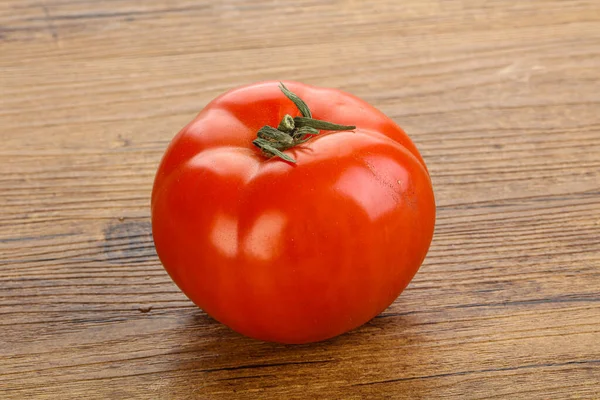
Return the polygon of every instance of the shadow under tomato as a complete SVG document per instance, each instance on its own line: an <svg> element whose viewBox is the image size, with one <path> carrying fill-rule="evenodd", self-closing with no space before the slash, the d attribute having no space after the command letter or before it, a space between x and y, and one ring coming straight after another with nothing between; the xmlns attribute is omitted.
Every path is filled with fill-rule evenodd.
<svg viewBox="0 0 600 400"><path fill-rule="evenodd" d="M414 316L401 316L379 317L353 331L323 342L300 345L285 345L258 341L239 335L198 310L187 319L181 338L181 355L173 366L176 372L157 393L164 398L179 396L198 398L229 397L268 398L360 398L367 396L379 396L383 393L402 393L412 398L427 397L427 384L414 377L414 363L422 364L420 338Z"/></svg>

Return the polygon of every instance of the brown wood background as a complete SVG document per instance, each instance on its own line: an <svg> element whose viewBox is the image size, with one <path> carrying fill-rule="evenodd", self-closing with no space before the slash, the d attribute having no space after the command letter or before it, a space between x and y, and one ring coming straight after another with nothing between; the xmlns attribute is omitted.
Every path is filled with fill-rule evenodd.
<svg viewBox="0 0 600 400"><path fill-rule="evenodd" d="M526 1L442 0L146 1L120 0L0 0L0 399L130 398L177 399L336 399L369 398L420 399L600 399L600 2L596 0L542 0ZM163 270L155 254L150 231L149 201L153 175L169 139L210 100L231 87L263 79L291 79L350 91L379 107L408 131L430 167L439 206L436 234L428 257L412 284L388 310L361 328L325 343L297 346L266 344L241 337L207 317L181 294Z"/></svg>

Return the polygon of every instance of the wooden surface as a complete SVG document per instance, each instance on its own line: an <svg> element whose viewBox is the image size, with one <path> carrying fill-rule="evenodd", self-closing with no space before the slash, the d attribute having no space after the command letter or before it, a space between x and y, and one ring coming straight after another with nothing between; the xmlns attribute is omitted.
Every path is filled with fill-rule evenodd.
<svg viewBox="0 0 600 400"><path fill-rule="evenodd" d="M420 399L600 399L600 2L593 0L485 1L481 0L267 1L0 0L0 399L132 398L163 399L336 399L369 398ZM347 90L371 102L404 127L418 145L430 169L439 208L436 234L427 260L407 290L388 310L361 328L325 343L297 346L273 345L244 338L213 321L186 299L166 275L155 254L149 223L149 200L154 171L171 137L215 96L232 87L262 79L290 79Z"/></svg>

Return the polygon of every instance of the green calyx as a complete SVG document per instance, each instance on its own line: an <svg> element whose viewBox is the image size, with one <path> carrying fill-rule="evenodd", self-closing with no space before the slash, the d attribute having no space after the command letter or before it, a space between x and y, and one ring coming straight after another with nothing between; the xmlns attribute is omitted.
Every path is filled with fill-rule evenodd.
<svg viewBox="0 0 600 400"><path fill-rule="evenodd" d="M320 130L335 131L354 130L355 126L340 125L312 118L312 114L306 103L300 98L292 92L281 82L279 88L296 106L302 115L294 118L287 114L282 119L277 128L266 125L261 128L257 133L257 138L253 142L254 145L261 149L263 154L268 157L278 157L286 161L294 163L297 161L282 151L304 143L320 133Z"/></svg>

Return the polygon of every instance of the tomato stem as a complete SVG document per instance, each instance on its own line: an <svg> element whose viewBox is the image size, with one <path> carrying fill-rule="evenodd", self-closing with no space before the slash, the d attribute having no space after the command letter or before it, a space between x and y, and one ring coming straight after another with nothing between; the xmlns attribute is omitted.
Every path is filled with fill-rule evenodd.
<svg viewBox="0 0 600 400"><path fill-rule="evenodd" d="M267 157L278 157L289 162L296 163L296 160L283 152L288 149L303 143L309 140L314 136L319 134L320 130L335 131L354 130L356 126L341 125L312 118L312 114L306 103L299 97L288 89L284 84L280 82L279 88L285 95L289 99L294 103L302 115L294 118L287 113L282 119L277 128L266 125L261 128L257 133L257 138L253 142L254 145L261 149L263 154Z"/></svg>

